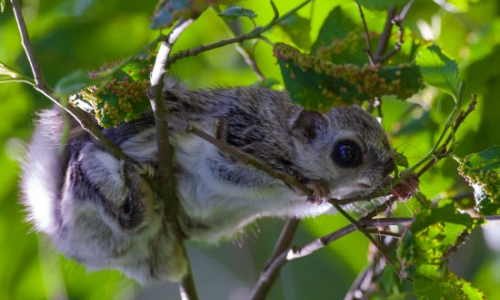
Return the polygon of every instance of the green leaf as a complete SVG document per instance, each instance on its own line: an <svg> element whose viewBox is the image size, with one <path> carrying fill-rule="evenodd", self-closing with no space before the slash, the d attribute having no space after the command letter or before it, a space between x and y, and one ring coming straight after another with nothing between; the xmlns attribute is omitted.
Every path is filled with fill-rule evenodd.
<svg viewBox="0 0 500 300"><path fill-rule="evenodd" d="M439 202L439 206L428 208L423 207L416 216L415 220L404 235L398 253L407 268L412 266L414 271L416 266L427 263L433 264L441 259L443 254L448 250L448 247L454 245L457 241L459 233L465 230L468 231L481 222L476 219L472 219L469 215L459 213L451 200L447 200Z"/></svg>
<svg viewBox="0 0 500 300"><path fill-rule="evenodd" d="M381 277L379 280L381 286L384 291L388 293L393 293L396 291L400 290L402 283L398 275L398 271L395 267L391 265L387 265L384 269L382 273Z"/></svg>
<svg viewBox="0 0 500 300"><path fill-rule="evenodd" d="M167 0L163 2L163 4L158 6L156 10L152 19L151 28L154 29L159 29L171 27L176 20L183 18L194 18L198 16L206 7L204 6L200 9L195 7L191 7L191 4L189 0Z"/></svg>
<svg viewBox="0 0 500 300"><path fill-rule="evenodd" d="M386 95L395 95L400 99L406 99L418 91L422 85L418 67L411 64L403 64L389 67L371 66L360 67L352 64L337 65L314 56L300 53L297 49L282 43L277 43L274 48L274 52L280 66L285 85L293 101L307 109L325 112L334 106L357 104L367 100Z"/></svg>
<svg viewBox="0 0 500 300"><path fill-rule="evenodd" d="M321 28L318 36L315 42L312 47L311 53L315 55L320 47L329 46L336 39L341 40L345 38L352 30L358 26L352 19L350 15L345 14L341 7L337 6L331 11L325 20ZM363 54L366 59L366 55L364 52Z"/></svg>
<svg viewBox="0 0 500 300"><path fill-rule="evenodd" d="M3 13L5 9L5 0L0 0L0 13Z"/></svg>
<svg viewBox="0 0 500 300"><path fill-rule="evenodd" d="M407 168L409 167L409 163L407 158L403 153L397 152L395 154L394 160L397 166L401 166Z"/></svg>
<svg viewBox="0 0 500 300"><path fill-rule="evenodd" d="M2 63L0 63L0 83L19 82L29 83L33 85L34 85L33 80L27 78L16 71L12 68L9 67Z"/></svg>
<svg viewBox="0 0 500 300"><path fill-rule="evenodd" d="M294 14L289 17L279 24L290 37L293 42L298 46L303 49L308 49L311 47L310 30L310 20L300 16L296 14Z"/></svg>
<svg viewBox="0 0 500 300"><path fill-rule="evenodd" d="M415 294L421 299L442 299L442 295L467 295L471 294L472 298L459 297L453 299L473 299L480 292L472 288L464 288L465 282L459 279L448 270L447 258L453 250L462 244L472 229L481 224L483 220L473 218L467 214L459 212L451 200L439 201L437 206L428 208L424 207L416 214L415 220L402 237L401 243L398 249L398 255L405 271L408 275L413 277Z"/></svg>
<svg viewBox="0 0 500 300"><path fill-rule="evenodd" d="M386 10L394 6L398 7L402 7L409 3L411 1L409 0L379 0L375 1L371 0L358 0L355 2L357 2L361 5L369 9L380 10Z"/></svg>
<svg viewBox="0 0 500 300"><path fill-rule="evenodd" d="M456 209L452 201L447 200L445 201L441 201L438 206L430 209L425 209L418 213L415 220L409 229L415 234L416 234L436 224L441 223L450 223L454 224L461 225L467 228L473 228L477 222L477 220L472 218L467 214L459 213Z"/></svg>
<svg viewBox="0 0 500 300"><path fill-rule="evenodd" d="M459 278L454 273L448 272L442 274L439 269L431 265L421 265L418 269L414 278L414 286L415 294L418 298L418 300L436 300L449 299L472 300L482 300L486 298L483 293L477 289L471 286L471 283Z"/></svg>
<svg viewBox="0 0 500 300"><path fill-rule="evenodd" d="M73 94L79 91L84 87L89 85L91 81L87 72L83 70L79 69L80 70L76 70L62 78L56 83L55 88L55 92L68 95L69 94Z"/></svg>
<svg viewBox="0 0 500 300"><path fill-rule="evenodd" d="M90 106L99 124L105 128L116 126L122 122L132 120L141 116L150 106L149 98L147 96L147 91L150 85L149 77L150 71L153 67L154 57L146 55L139 55L134 59L124 64L118 64L118 67L112 67L97 72L91 73L91 78L100 83L87 87L80 91L69 100L72 104L88 111Z"/></svg>
<svg viewBox="0 0 500 300"><path fill-rule="evenodd" d="M445 55L437 45L432 45L422 50L421 50L417 58L417 64L420 68L420 71L425 82L432 86L434 86L450 94L456 98L458 98L459 81L458 78L458 67L456 62Z"/></svg>
<svg viewBox="0 0 500 300"><path fill-rule="evenodd" d="M219 16L225 17L223 18L235 19L239 17L246 17L252 19L252 20L257 17L257 16L253 10L248 9L237 6L233 6L222 12L218 14L220 15Z"/></svg>
<svg viewBox="0 0 500 300"><path fill-rule="evenodd" d="M484 215L500 215L500 146L494 146L480 152L468 155L462 159L459 168L458 167L459 172L474 189L475 193L474 194L477 207L480 213Z"/></svg>

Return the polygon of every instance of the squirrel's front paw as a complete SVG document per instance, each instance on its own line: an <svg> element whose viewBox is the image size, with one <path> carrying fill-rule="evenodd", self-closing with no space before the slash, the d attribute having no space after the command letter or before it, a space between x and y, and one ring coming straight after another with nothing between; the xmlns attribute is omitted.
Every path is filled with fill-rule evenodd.
<svg viewBox="0 0 500 300"><path fill-rule="evenodd" d="M305 185L312 190L313 190L313 194L308 196L307 198L307 202L313 205L319 205L330 200L330 191L328 186L326 182L319 180L317 181L310 181Z"/></svg>

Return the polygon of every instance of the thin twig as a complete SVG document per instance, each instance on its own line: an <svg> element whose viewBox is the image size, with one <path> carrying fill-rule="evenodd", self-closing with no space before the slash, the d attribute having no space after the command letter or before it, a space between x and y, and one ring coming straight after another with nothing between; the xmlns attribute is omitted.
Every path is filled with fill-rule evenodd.
<svg viewBox="0 0 500 300"><path fill-rule="evenodd" d="M38 63L34 53L32 50L31 44L29 36L22 12L19 4L17 0L11 0L12 5L14 14L22 40L22 44L25 53L28 59L34 78L36 86L40 87L45 86L45 82L43 76L40 65Z"/></svg>
<svg viewBox="0 0 500 300"><path fill-rule="evenodd" d="M413 0L406 4L399 15L396 15L397 11L395 7L391 7L388 11L385 25L378 44L375 53L372 52L369 33L361 5L356 1L363 25L367 47L364 52L366 52L371 66L382 63L398 52L399 52L404 41L403 36L404 31L402 25L402 23L411 7L413 4ZM393 50L387 54L387 49L391 35L393 25L398 26L398 40L395 45Z"/></svg>
<svg viewBox="0 0 500 300"><path fill-rule="evenodd" d="M182 58L190 56L195 56L203 52L211 50L222 47L227 45L236 43L240 43L246 40L258 38L262 35L261 34L267 31L274 26L293 15L297 11L312 1L313 0L306 0L288 12L284 15L280 17L272 1L271 3L275 12L275 16L271 22L266 25L262 27L256 27L248 33L237 36L233 38L218 41L211 44L206 45L202 45L192 49L181 51L170 57L168 62L166 66L167 68L176 61Z"/></svg>
<svg viewBox="0 0 500 300"><path fill-rule="evenodd" d="M380 58L382 58L386 52L389 42L391 35L394 17L396 16L396 7L392 7L388 9L386 21L385 25L375 52L374 55L374 59L375 63L380 63L384 61Z"/></svg>
<svg viewBox="0 0 500 300"><path fill-rule="evenodd" d="M254 56L255 47L256 47L258 40L255 40L253 46L250 52L244 47L242 43L236 44L235 47L236 51L241 55L247 65L251 67L253 72L254 72L258 79L259 83L263 83L265 79L264 75L259 68ZM222 18L228 27L232 34L232 35L237 36L241 34L241 29L237 20L232 19ZM214 6L215 11L220 14L221 10L219 6ZM255 21L252 19L250 19L254 25L255 28Z"/></svg>
<svg viewBox="0 0 500 300"><path fill-rule="evenodd" d="M381 236L388 236L397 238L401 238L401 234L399 233L385 230L375 229L366 229L367 232L373 234Z"/></svg>
<svg viewBox="0 0 500 300"><path fill-rule="evenodd" d="M294 235L298 228L301 219L295 218L289 218L285 224L281 232L272 254L268 260L264 269L265 271L279 255L285 251L290 248Z"/></svg>
<svg viewBox="0 0 500 300"><path fill-rule="evenodd" d="M381 61L385 61L391 57L395 54L400 51L401 47L404 42L403 38L404 36L404 30L402 26L403 16L406 15L402 13L399 15L394 17L393 22L393 23L398 29L398 40L394 46L393 50L390 52L383 55L378 59ZM407 5L408 9L410 8Z"/></svg>
<svg viewBox="0 0 500 300"><path fill-rule="evenodd" d="M11 79L2 79L0 80L0 84L7 83L14 83L16 82L28 84L32 86L33 88L37 85L31 79L25 78L13 78Z"/></svg>
<svg viewBox="0 0 500 300"><path fill-rule="evenodd" d="M473 99L469 105L467 110L465 112L461 112L456 119L451 131L448 135L446 139L441 146L439 146L437 153L433 153L433 158L415 174L420 177L422 175L430 168L437 163L440 159L449 155L450 151L448 147L450 143L453 139L453 136L458 129L471 112L473 112L477 103L476 95L472 95Z"/></svg>
<svg viewBox="0 0 500 300"><path fill-rule="evenodd" d="M265 77L259 67L255 59L253 51L255 51L255 46L257 45L256 42L253 46L251 51L247 51L244 47L239 44L236 47L236 49L240 54L243 58L246 64L252 68L252 70L257 77L259 82L261 84L265 81Z"/></svg>
<svg viewBox="0 0 500 300"><path fill-rule="evenodd" d="M371 66L374 66L375 64L371 47L370 35L369 32L365 18L361 5L356 0L356 4L358 8L362 22L365 35L366 45L365 53L366 52Z"/></svg>
<svg viewBox="0 0 500 300"><path fill-rule="evenodd" d="M387 262L393 266L396 267L396 265L389 255L387 249L372 237L370 233L366 231L366 229L339 206L340 205L334 204L333 205L336 210L340 213L363 234L367 237L370 241L378 250L382 255Z"/></svg>
<svg viewBox="0 0 500 300"><path fill-rule="evenodd" d="M359 299L368 300L376 291L380 291L380 283L379 279L383 274L386 269L386 265L384 260L381 260L379 256L375 255L371 255L372 257L369 262L369 264L360 274L352 284L345 296L343 300L352 300ZM397 245L398 239L391 238L388 245L384 243L388 249L393 249Z"/></svg>

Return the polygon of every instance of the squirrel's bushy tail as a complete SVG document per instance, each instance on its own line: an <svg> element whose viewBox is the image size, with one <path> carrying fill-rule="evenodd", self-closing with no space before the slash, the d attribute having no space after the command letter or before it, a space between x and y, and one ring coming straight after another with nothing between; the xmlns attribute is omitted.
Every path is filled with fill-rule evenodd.
<svg viewBox="0 0 500 300"><path fill-rule="evenodd" d="M59 107L54 108L42 111L39 116L31 142L27 150L27 154L23 162L22 167L21 187L24 203L27 208L29 214L29 218L35 226L37 230L50 234L55 234L59 226L57 219L57 214L64 175L64 166L62 165L66 160L60 158L64 155L64 145L61 144L64 137L65 123Z"/></svg>

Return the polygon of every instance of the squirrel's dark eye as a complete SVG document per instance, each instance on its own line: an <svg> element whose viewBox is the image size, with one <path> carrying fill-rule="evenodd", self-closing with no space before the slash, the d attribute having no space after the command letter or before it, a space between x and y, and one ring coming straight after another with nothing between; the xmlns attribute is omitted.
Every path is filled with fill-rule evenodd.
<svg viewBox="0 0 500 300"><path fill-rule="evenodd" d="M334 148L333 154L333 158L335 162L344 167L355 167L359 166L362 162L362 153L361 149L359 145L352 141L341 141L336 144Z"/></svg>

